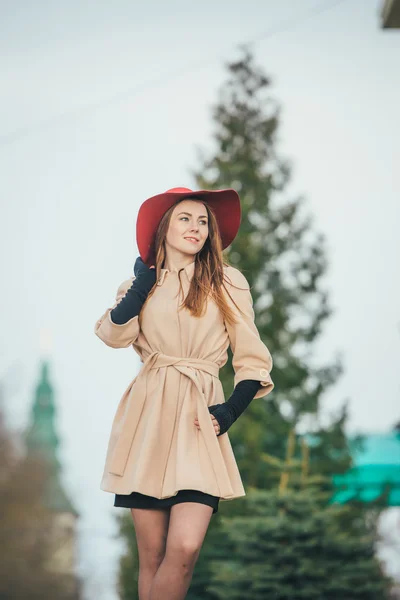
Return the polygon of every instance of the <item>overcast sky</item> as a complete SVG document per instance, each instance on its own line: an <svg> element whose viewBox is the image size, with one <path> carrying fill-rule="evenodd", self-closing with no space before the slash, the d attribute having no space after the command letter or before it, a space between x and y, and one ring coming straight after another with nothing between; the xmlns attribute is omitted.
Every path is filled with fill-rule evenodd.
<svg viewBox="0 0 400 600"><path fill-rule="evenodd" d="M398 274L399 251L400 69L400 31L381 31L378 0L312 1L219 0L134 3L130 1L1 1L0 8L1 91L0 96L0 165L2 293L0 375L6 378L6 409L11 423L20 429L26 426L41 359L46 353L51 361L51 375L57 396L57 425L61 438L65 485L80 514L80 571L88 580L86 598L114 600L113 585L120 546L110 538L114 528L113 496L98 489L112 420L121 395L138 370L140 364L133 351L108 349L93 333L94 322L112 302L119 283L130 276L137 252L134 232L138 208L145 198L174 186L194 186L189 170L197 166L196 147L212 148L211 107L226 76L224 63L238 56L237 44L254 40L255 57L273 80L272 94L282 105L279 151L294 163L291 193L306 195L308 208L315 218L315 228L326 234L330 266L326 282L335 312L319 342L321 359L329 360L341 351L346 372L325 398L326 416L348 398L350 403L349 431L384 432L399 420L400 290ZM51 351L40 350L40 331L51 331ZM332 8L318 13L315 6Z"/></svg>

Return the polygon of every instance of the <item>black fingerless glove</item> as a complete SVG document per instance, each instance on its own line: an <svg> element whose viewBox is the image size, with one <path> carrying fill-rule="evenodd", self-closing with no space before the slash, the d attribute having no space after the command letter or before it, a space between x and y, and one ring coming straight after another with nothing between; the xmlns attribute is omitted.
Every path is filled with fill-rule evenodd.
<svg viewBox="0 0 400 600"><path fill-rule="evenodd" d="M220 432L216 435L219 436L226 432L234 422L234 418L227 403L222 403L208 407L209 412L216 418L220 426Z"/></svg>
<svg viewBox="0 0 400 600"><path fill-rule="evenodd" d="M256 393L261 387L260 381L252 380L243 380L238 383L229 399L225 402L208 407L209 412L216 418L220 426L219 436L225 433L243 412L253 399Z"/></svg>
<svg viewBox="0 0 400 600"><path fill-rule="evenodd" d="M113 323L122 325L126 323L134 317L139 315L141 309L156 281L156 269L152 269L148 268L139 256L135 263L134 269L135 279L125 295L117 305L110 313L111 319Z"/></svg>

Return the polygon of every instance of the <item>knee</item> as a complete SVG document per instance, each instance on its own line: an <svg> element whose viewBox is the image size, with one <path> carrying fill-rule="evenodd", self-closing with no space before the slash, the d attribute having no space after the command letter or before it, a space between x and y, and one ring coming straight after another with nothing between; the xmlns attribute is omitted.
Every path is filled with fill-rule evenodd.
<svg viewBox="0 0 400 600"><path fill-rule="evenodd" d="M199 545L189 540L182 539L179 543L175 542L173 546L167 546L166 559L173 561L175 564L179 563L179 565L188 570L191 570L194 566L197 560L200 553L200 549Z"/></svg>

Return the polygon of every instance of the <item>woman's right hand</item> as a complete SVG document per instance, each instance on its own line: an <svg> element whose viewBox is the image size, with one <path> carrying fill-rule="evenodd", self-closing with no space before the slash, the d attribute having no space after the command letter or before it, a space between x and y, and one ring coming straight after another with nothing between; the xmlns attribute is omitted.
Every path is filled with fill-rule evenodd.
<svg viewBox="0 0 400 600"><path fill-rule="evenodd" d="M155 266L151 266L150 268L145 264L140 256L136 259L134 267L134 274L136 278L139 278L141 274L148 273L150 269L155 269Z"/></svg>
<svg viewBox="0 0 400 600"><path fill-rule="evenodd" d="M118 303L111 311L112 322L118 325L126 324L131 319L139 314L146 300L149 293L156 282L156 269L151 267L147 267L139 255L134 266L134 272L135 276L130 287L122 298L119 299Z"/></svg>

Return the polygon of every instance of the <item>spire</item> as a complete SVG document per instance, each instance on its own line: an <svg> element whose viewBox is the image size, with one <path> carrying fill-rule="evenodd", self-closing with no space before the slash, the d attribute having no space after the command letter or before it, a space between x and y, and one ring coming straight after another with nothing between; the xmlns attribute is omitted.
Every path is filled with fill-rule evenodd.
<svg viewBox="0 0 400 600"><path fill-rule="evenodd" d="M60 444L55 425L56 410L54 398L54 392L49 377L49 364L46 360L42 361L41 370L39 381L36 387L34 399L31 412L31 422L25 437L27 449L28 453L40 454L46 460L50 467L50 476L47 485L45 501L46 505L58 512L69 512L78 515L65 493L60 481L61 467L57 453Z"/></svg>
<svg viewBox="0 0 400 600"><path fill-rule="evenodd" d="M55 430L55 425L54 420L55 416L54 393L51 385L49 381L49 366L46 360L42 363L40 379L36 387L35 395L31 413L31 425L28 431L26 440L27 444L27 448L29 452L39 452L43 454L45 458L51 462L54 470L58 472L61 468L56 455L59 444L59 440Z"/></svg>

